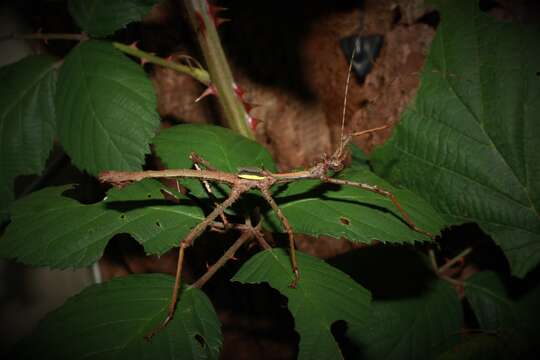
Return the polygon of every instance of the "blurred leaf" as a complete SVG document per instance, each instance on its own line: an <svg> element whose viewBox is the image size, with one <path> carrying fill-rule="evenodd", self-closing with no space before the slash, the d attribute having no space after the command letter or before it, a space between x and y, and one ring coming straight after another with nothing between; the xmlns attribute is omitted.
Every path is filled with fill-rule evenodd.
<svg viewBox="0 0 540 360"><path fill-rule="evenodd" d="M295 329L300 334L299 359L333 359L342 358L341 351L330 330L332 324L339 320L346 320L349 327L355 327L362 323L370 313L370 293L347 275L327 264L322 260L297 252L299 269L301 273L297 288L293 289L289 286L294 277L291 268L290 256L282 249L273 249L259 253L246 262L232 280L250 284L266 282L272 287L288 298L288 307L295 320Z"/></svg>
<svg viewBox="0 0 540 360"><path fill-rule="evenodd" d="M501 338L497 336L484 334L475 335L465 339L465 341L452 349L437 357L436 360L496 360L515 359L517 358L515 353L509 352L509 343L506 338Z"/></svg>
<svg viewBox="0 0 540 360"><path fill-rule="evenodd" d="M87 33L93 36L102 37L113 34L115 31L124 27L128 24L135 21L141 21L145 15L147 15L155 4L159 3L159 0L69 0L69 11L79 26Z"/></svg>
<svg viewBox="0 0 540 360"><path fill-rule="evenodd" d="M222 345L222 339L219 320L209 300L203 292L195 288L183 289L179 301L175 315L166 328L156 334L151 341L144 340L144 336L165 319L171 291L174 285L174 278L169 275L132 275L89 287L78 295L68 300L66 304L48 315L40 324L32 336L25 340L17 350L17 359L197 359L217 359Z"/></svg>
<svg viewBox="0 0 540 360"><path fill-rule="evenodd" d="M124 233L129 233L143 246L148 254L161 254L176 246L189 230L204 219L202 211L184 198L179 206L164 200L160 190L163 186L155 180L147 180L133 184L122 190L111 190L107 199L99 203L88 205L61 195L72 186L50 187L34 193L14 203L12 221L5 233L0 239L0 256L7 258L15 258L22 263L57 268L88 266L98 260L102 256L105 246L113 235Z"/></svg>
<svg viewBox="0 0 540 360"><path fill-rule="evenodd" d="M540 311L538 307L540 300L540 286L535 286L519 296L512 296L505 285L496 273L489 271L484 271L476 274L465 282L465 295L475 314L481 329L498 333L506 339L510 339L514 345L518 344L522 350L529 344L539 344L540 338L538 327L540 320Z"/></svg>
<svg viewBox="0 0 540 360"><path fill-rule="evenodd" d="M400 183L426 198L440 212L454 223L477 222L483 230L491 235L507 256L514 275L522 277L540 261L540 156L538 150L540 146L540 79L538 75L540 60L540 48L538 44L539 25L530 26L501 22L480 11L477 1L463 0L439 0L434 2L440 11L442 19L421 76L421 85L415 101L405 112L390 141L372 157L375 169L396 183Z"/></svg>
<svg viewBox="0 0 540 360"><path fill-rule="evenodd" d="M352 329L348 333L360 347L361 359L432 359L441 352L450 348L457 343L460 338L459 332L461 328L463 320L462 308L455 289L444 280L433 280L425 291L417 296L392 300L380 301L374 301L371 316L368 321ZM392 286L391 282L385 286Z"/></svg>
<svg viewBox="0 0 540 360"><path fill-rule="evenodd" d="M70 52L60 70L56 100L58 130L61 143L68 154L78 167L94 175L106 170L140 170L143 163L145 154L149 153L149 143L159 124L159 117L156 111L156 99L153 86L141 67L113 48L110 43L90 40L80 44Z"/></svg>
<svg viewBox="0 0 540 360"><path fill-rule="evenodd" d="M14 198L14 180L17 176L41 173L52 147L55 130L55 118L54 99L57 75L55 65L55 59L48 56L32 56L0 69L0 133L0 221L6 219L8 215L8 210Z"/></svg>

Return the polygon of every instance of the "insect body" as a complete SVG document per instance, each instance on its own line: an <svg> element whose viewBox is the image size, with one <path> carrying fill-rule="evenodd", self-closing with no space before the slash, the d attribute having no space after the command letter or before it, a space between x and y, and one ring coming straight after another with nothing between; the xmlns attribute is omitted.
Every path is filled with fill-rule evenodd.
<svg viewBox="0 0 540 360"><path fill-rule="evenodd" d="M263 169L255 167L240 167L242 168L238 168L238 172L237 176L244 179L251 180L263 180L265 177L264 173L266 172Z"/></svg>
<svg viewBox="0 0 540 360"><path fill-rule="evenodd" d="M176 279L167 317L160 327L150 334L150 338L158 330L165 326L173 317L180 287L181 275L184 253L185 248L191 246L198 236L202 234L207 227L211 226L217 217L225 217L224 211L231 206L246 192L257 189L276 214L288 236L290 249L291 265L294 278L289 287L295 288L300 277L296 256L293 230L285 216L273 198L270 189L275 184L289 183L302 180L320 180L321 182L354 187L376 193L389 198L412 230L432 237L432 234L417 227L392 193L373 185L330 177L335 173L342 170L345 154L341 146L331 157L327 157L307 170L284 173L274 173L260 169L247 171L243 168L238 174L206 169L171 169L156 171L126 172L108 171L100 175L100 181L119 186L149 178L189 178L198 179L204 182L226 183L231 189L227 198L222 202L216 205L214 209L205 219L189 232L187 236L180 242ZM199 160L207 167L214 169L206 161L193 152L190 157ZM377 128L357 133L360 135L379 130L382 128ZM350 136L344 140L343 145L348 144Z"/></svg>
<svg viewBox="0 0 540 360"><path fill-rule="evenodd" d="M340 145L332 156L327 157L307 170L283 173L273 173L264 169L247 167L241 169L235 174L216 170L204 159L195 153L191 153L190 158L197 169L171 169L156 171L126 172L111 171L100 174L100 181L119 186L149 178L189 178L198 179L203 182L207 191L212 193L208 182L226 183L231 189L228 196L222 203L215 202L215 207L205 219L191 230L185 238L180 242L175 284L168 310L168 315L162 324L146 337L151 337L168 323L173 318L179 293L184 252L207 227L212 226L215 219L220 216L225 219L224 211L235 203L245 192L256 189L270 206L277 216L288 236L290 249L291 267L294 277L289 287L295 288L300 278L300 274L297 263L293 231L287 219L273 198L270 189L275 184L289 183L309 179L342 186L350 186L369 191L389 198L410 228L432 238L432 234L416 226L410 217L401 206L397 199L391 192L369 184L334 178L332 176L344 168L344 161L346 154L344 150L352 137L366 134L387 128L387 125L351 134L341 138ZM343 109L342 128L343 133L348 87L350 76L349 66ZM258 232L253 232L256 237ZM205 168L201 168L201 163Z"/></svg>

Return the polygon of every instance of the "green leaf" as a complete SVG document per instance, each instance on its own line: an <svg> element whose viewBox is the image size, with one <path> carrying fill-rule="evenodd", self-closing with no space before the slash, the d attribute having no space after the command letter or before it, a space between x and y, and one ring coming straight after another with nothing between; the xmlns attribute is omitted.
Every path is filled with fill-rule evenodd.
<svg viewBox="0 0 540 360"><path fill-rule="evenodd" d="M100 37L111 35L117 30L124 27L128 24L135 21L141 21L144 16L148 14L153 6L159 2L159 0L116 0L112 1L108 0L69 0L69 11L79 26L87 33L93 36Z"/></svg>
<svg viewBox="0 0 540 360"><path fill-rule="evenodd" d="M477 222L504 251L510 263L514 275L522 277L540 261L540 158L538 150L540 146L540 81L538 74L540 59L540 49L537 45L539 28L498 21L481 11L476 1L464 0L456 1L443 0L435 2L441 13L442 19L421 76L421 85L415 101L404 114L390 141L374 155L374 166L380 172L426 198L438 210L454 223Z"/></svg>
<svg viewBox="0 0 540 360"><path fill-rule="evenodd" d="M259 253L246 262L232 280L249 284L267 282L272 287L288 298L288 307L295 320L295 329L300 334L299 359L336 359L342 357L339 347L332 335L330 329L333 322L340 320L346 320L349 327L354 327L363 322L369 314L371 297L369 292L344 273L316 258L297 252L299 268L301 276L296 289L289 288L293 277L289 255L282 249L273 249Z"/></svg>
<svg viewBox="0 0 540 360"><path fill-rule="evenodd" d="M509 297L504 285L496 274L490 271L476 273L471 279L467 280L465 287L465 294L474 311L482 329L496 331L505 327L514 328L518 321L515 304Z"/></svg>
<svg viewBox="0 0 540 360"><path fill-rule="evenodd" d="M368 321L354 328L348 333L360 347L362 354L362 359L432 359L438 354L456 344L459 339L459 332L461 328L463 319L462 308L455 290L450 284L441 280L433 280L422 293L412 297L373 302L372 315Z"/></svg>
<svg viewBox="0 0 540 360"><path fill-rule="evenodd" d="M404 220L398 210L389 198L372 192L348 186L339 186L323 184L319 181L299 181L288 185L285 191L275 191L276 200L295 232L318 236L344 237L355 242L370 243L375 240L393 243L413 243L417 241L431 241L429 237L412 230ZM409 191L396 189L365 168L357 166L339 174L336 178L376 185L385 190L390 191L396 196L399 202L418 227L436 234L444 227L444 222L437 213L423 200ZM273 229L282 229L274 213L270 213L268 226Z"/></svg>
<svg viewBox="0 0 540 360"><path fill-rule="evenodd" d="M192 152L197 153L215 168L222 171L236 173L243 167L257 167L272 171L276 170L275 165L269 152L260 144L223 127L208 125L195 125L187 124L172 127L162 131L153 140L156 153L169 169L192 168L193 164L189 157ZM181 180L182 184L187 187L198 197L203 197L207 194L197 180ZM217 195L224 191L216 191Z"/></svg>
<svg viewBox="0 0 540 360"><path fill-rule="evenodd" d="M48 56L32 56L0 69L0 129L0 221L8 216L8 209L14 198L14 180L17 176L41 173L53 144L53 140L55 129L55 119L54 98L56 86L56 76L55 59Z"/></svg>
<svg viewBox="0 0 540 360"><path fill-rule="evenodd" d="M58 130L61 143L68 154L78 167L94 175L105 170L140 170L143 163L145 154L149 153L149 143L159 123L159 117L156 111L156 98L152 84L144 72L139 66L112 47L110 43L90 40L79 45L67 56L60 71L56 99Z"/></svg>
<svg viewBox="0 0 540 360"><path fill-rule="evenodd" d="M209 300L203 292L195 288L183 289L177 307L175 315L166 328L156 334L151 341L144 340L144 336L165 319L171 291L175 279L169 275L134 275L122 278L117 278L102 284L91 286L78 295L68 300L66 304L47 316L40 324L34 334L19 346L17 358L24 359L207 359L217 359L222 345L222 339L219 320Z"/></svg>
<svg viewBox="0 0 540 360"><path fill-rule="evenodd" d="M40 190L14 203L12 221L5 233L0 239L0 256L7 258L15 258L22 263L41 266L46 265L54 268L77 267L86 266L96 261L102 256L105 246L112 236L122 233L129 233L143 246L148 254L161 254L178 245L179 241L197 224L204 219L203 212L189 201L182 199L179 206L164 200L160 190L163 186L159 182L152 180L133 184L122 190L111 190L104 201L88 205L62 195L72 186L53 187Z"/></svg>
<svg viewBox="0 0 540 360"><path fill-rule="evenodd" d="M257 167L266 169L270 171L275 171L275 165L269 152L260 144L223 127L208 125L198 125L186 124L171 127L160 132L153 141L157 155L162 159L168 168L191 168L193 164L189 158L190 153L195 152L206 160L214 167L222 171L236 173L240 167Z"/></svg>
<svg viewBox="0 0 540 360"><path fill-rule="evenodd" d="M481 328L487 331L493 331L503 334L505 338L511 338L513 343L519 343L523 348L525 344L537 344L540 339L538 332L538 324L540 320L540 311L538 307L540 300L540 286L536 286L520 296L512 296L501 279L495 272L485 271L476 274L465 282L465 295L475 314Z"/></svg>

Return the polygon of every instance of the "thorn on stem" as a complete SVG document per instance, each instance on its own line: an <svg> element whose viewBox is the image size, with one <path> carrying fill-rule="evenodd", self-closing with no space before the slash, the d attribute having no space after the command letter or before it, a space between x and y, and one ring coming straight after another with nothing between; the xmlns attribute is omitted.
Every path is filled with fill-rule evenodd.
<svg viewBox="0 0 540 360"><path fill-rule="evenodd" d="M222 18L218 17L217 14L222 11L227 10L227 8L210 4L207 2L208 9L210 17L214 23L215 24L216 28L220 25L225 22L230 21L230 19Z"/></svg>
<svg viewBox="0 0 540 360"><path fill-rule="evenodd" d="M239 85L233 82L233 90L238 97L242 100L245 93L245 90Z"/></svg>
<svg viewBox="0 0 540 360"><path fill-rule="evenodd" d="M247 123L252 130L255 131L258 125L259 121L257 118L255 118L248 114L246 120Z"/></svg>
<svg viewBox="0 0 540 360"><path fill-rule="evenodd" d="M200 96L196 99L195 98L195 102L198 102L204 98L210 95L218 96L217 95L217 91L216 87L212 84L210 84Z"/></svg>

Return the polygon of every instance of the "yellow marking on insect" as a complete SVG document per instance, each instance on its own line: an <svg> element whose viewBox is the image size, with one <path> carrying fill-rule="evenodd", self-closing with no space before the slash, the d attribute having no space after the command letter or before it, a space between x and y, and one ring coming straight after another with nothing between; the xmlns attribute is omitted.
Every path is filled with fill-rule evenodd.
<svg viewBox="0 0 540 360"><path fill-rule="evenodd" d="M253 174L239 173L241 174L237 174L238 177L242 179L251 180L263 180L267 177L264 176Z"/></svg>

